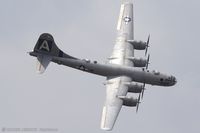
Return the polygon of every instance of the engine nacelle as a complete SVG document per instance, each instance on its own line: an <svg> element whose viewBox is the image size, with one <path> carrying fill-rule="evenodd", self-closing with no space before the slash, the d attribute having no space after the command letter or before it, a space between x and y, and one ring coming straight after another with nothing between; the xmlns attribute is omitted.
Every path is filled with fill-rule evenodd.
<svg viewBox="0 0 200 133"><path fill-rule="evenodd" d="M147 43L142 41L128 40L129 43L133 45L134 49L139 50L145 50L147 46Z"/></svg>
<svg viewBox="0 0 200 133"><path fill-rule="evenodd" d="M133 98L134 97L121 96L119 96L117 97L123 100L123 105L126 106L132 107L137 106L138 102L138 100Z"/></svg>
<svg viewBox="0 0 200 133"><path fill-rule="evenodd" d="M147 63L147 60L142 58L134 58L133 61L135 67L145 67Z"/></svg>
<svg viewBox="0 0 200 133"><path fill-rule="evenodd" d="M147 59L139 58L132 57L128 57L129 60L133 61L135 67L146 67L147 63Z"/></svg>
<svg viewBox="0 0 200 133"><path fill-rule="evenodd" d="M128 87L128 92L135 93L141 93L143 89L144 86L142 84L131 82L127 83L125 83Z"/></svg>

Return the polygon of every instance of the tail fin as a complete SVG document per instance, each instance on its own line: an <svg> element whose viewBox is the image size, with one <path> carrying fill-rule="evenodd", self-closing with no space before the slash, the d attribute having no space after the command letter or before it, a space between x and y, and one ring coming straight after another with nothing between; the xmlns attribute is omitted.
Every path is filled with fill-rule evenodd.
<svg viewBox="0 0 200 133"><path fill-rule="evenodd" d="M48 33L43 33L39 38L34 48L34 51L29 53L32 56L36 56L37 58L37 70L39 73L43 73L49 64L52 59L52 57L70 58L77 59L73 57L64 53L63 51L59 49L54 41L54 39L52 35Z"/></svg>
<svg viewBox="0 0 200 133"><path fill-rule="evenodd" d="M48 33L44 33L41 35L40 36L34 48L34 52L47 55L58 57L69 58L75 58L66 54L61 50L59 49L54 41L54 39L52 35Z"/></svg>

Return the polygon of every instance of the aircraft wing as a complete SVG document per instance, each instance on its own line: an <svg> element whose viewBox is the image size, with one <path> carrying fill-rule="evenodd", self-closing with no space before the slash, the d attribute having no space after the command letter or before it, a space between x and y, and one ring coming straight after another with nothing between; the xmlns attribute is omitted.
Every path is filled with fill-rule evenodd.
<svg viewBox="0 0 200 133"><path fill-rule="evenodd" d="M134 56L134 51L133 47L129 42L128 44L127 40L133 40L133 5L132 3L128 3L122 2L121 6L118 23L117 28L117 37L111 57L109 59L109 63L127 66L134 66L133 62L128 58ZM127 82L131 82L131 78L125 76L121 76L119 77L107 77L106 86L106 97L105 104L103 108L102 118L101 123L101 128L104 130L112 130L113 127L120 111L124 101L120 98L118 97L123 97L127 95L128 89L128 87L123 83Z"/></svg>
<svg viewBox="0 0 200 133"><path fill-rule="evenodd" d="M119 97L124 96L126 96L128 89L128 87L127 86L122 84L122 82L126 81L130 81L131 79L127 77L118 77L116 78L112 78L107 80L106 87L106 99L105 104L103 108L102 118L101 123L101 128L104 130L112 130L113 127L120 111L123 104L123 100Z"/></svg>
<svg viewBox="0 0 200 133"><path fill-rule="evenodd" d="M114 64L116 64L128 66L132 66L134 65L132 61L131 62L130 57L134 57L134 50L133 46L126 40L133 40L133 4L131 3L122 3L121 6L118 22L117 27L117 35L116 42L114 46L112 54L110 58L107 59L109 59L109 63Z"/></svg>

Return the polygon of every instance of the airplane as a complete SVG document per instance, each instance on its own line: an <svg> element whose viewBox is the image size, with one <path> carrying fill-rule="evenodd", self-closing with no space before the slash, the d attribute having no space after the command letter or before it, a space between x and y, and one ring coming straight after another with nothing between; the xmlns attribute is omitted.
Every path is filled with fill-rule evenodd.
<svg viewBox="0 0 200 133"><path fill-rule="evenodd" d="M56 44L52 35L48 33L41 34L32 52L29 52L30 55L37 58L37 70L39 73L43 73L51 61L60 65L63 65L86 72L106 77L105 85L106 87L106 98L105 103L103 109L101 123L101 129L109 131L112 130L122 106L135 107L137 112L140 102L140 101L143 96L146 84L161 86L174 86L177 82L175 76L165 74L155 70L151 71L148 69L149 61L149 56L146 55L148 50L150 37L149 35L147 42L141 41L136 41L133 36L133 3L124 1L121 3L121 7L117 27L117 36L113 51L111 55L108 59L108 63L99 63L96 61L91 61L87 59L80 59L67 54L58 48ZM134 55L135 50L145 50L145 55L147 59L140 58L136 58ZM134 98L127 95L129 93L134 93L138 94L138 98Z"/></svg>

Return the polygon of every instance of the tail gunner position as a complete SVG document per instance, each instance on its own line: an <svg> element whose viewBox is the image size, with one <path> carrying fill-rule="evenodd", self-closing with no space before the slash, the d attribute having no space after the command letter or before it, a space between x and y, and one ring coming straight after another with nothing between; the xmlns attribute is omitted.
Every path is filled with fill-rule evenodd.
<svg viewBox="0 0 200 133"><path fill-rule="evenodd" d="M35 56L37 59L37 69L39 73L43 73L51 61L58 64L63 65L86 72L106 77L105 85L107 90L106 93L106 98L102 113L101 128L104 130L112 130L118 115L120 111L122 106L136 107L136 110L138 110L140 100L143 95L145 88L145 84L155 85L162 86L172 86L176 84L176 79L174 76L161 73L157 71L148 71L149 58L150 56L148 54L147 59L139 58L134 57L134 50L145 50L145 55L147 55L147 51L149 46L149 36L147 42L140 41L136 41L133 37L133 4L130 2L122 2L118 21L117 30L117 36L113 51L111 55L108 59L110 63L105 64L97 63L97 61L92 61L85 59L79 59L69 55L60 50L57 46L52 35L45 33L40 36L34 48L33 52L29 52L31 56ZM139 94L138 98L128 97L126 93L137 93Z"/></svg>

